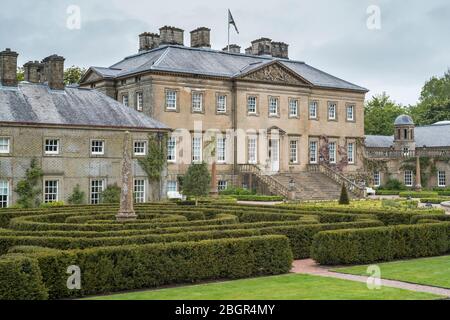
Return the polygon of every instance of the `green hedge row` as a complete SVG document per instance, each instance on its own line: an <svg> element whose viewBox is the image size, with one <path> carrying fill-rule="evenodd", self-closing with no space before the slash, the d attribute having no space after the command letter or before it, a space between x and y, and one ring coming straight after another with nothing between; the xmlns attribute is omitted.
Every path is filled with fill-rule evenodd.
<svg viewBox="0 0 450 320"><path fill-rule="evenodd" d="M438 197L438 192L428 191L422 191L418 192L412 191L405 191L399 193L399 196L405 198L409 197L416 198L431 198Z"/></svg>
<svg viewBox="0 0 450 320"><path fill-rule="evenodd" d="M89 295L110 293L118 291L140 289L180 283L189 283L207 280L232 279L288 273L291 268L292 262L292 255L287 238L283 236L263 236L248 238L211 240L207 241L113 247L92 248L83 250L53 251L34 250L33 255L28 249L26 254L37 260L45 286L48 290L50 299L57 299ZM81 290L68 290L66 286L67 278L67 266L75 265L81 268Z"/></svg>
<svg viewBox="0 0 450 320"><path fill-rule="evenodd" d="M48 293L43 283L42 275L36 260L20 255L14 254L11 254L0 257L0 300L40 300L48 298Z"/></svg>
<svg viewBox="0 0 450 320"><path fill-rule="evenodd" d="M416 224L420 220L426 219L429 220L446 221L450 222L450 215L417 215L411 218L411 224Z"/></svg>
<svg viewBox="0 0 450 320"><path fill-rule="evenodd" d="M398 259L413 258L442 255L449 251L450 227L450 223L436 223L431 224L383 227L362 229L327 231L319 232L314 238L311 249L311 255L314 260L321 264L329 265L350 264L364 264Z"/></svg>
<svg viewBox="0 0 450 320"><path fill-rule="evenodd" d="M257 195L231 195L229 196L239 201L247 201L266 202L274 202L283 201L284 199L284 197L280 196L275 196Z"/></svg>
<svg viewBox="0 0 450 320"><path fill-rule="evenodd" d="M326 224L289 226L278 226L268 227L260 229L261 234L275 234L284 235L288 237L293 254L295 259L304 259L310 257L310 250L314 237L318 232L326 230L361 228L377 227L384 225L378 221L362 221L360 222L350 222Z"/></svg>
<svg viewBox="0 0 450 320"><path fill-rule="evenodd" d="M439 204L443 202L450 201L450 199L449 197L443 198L445 197L437 197L435 198L421 198L420 201L422 203L428 203L435 204Z"/></svg>
<svg viewBox="0 0 450 320"><path fill-rule="evenodd" d="M376 190L376 195L383 195L387 196L392 195L400 195L398 194L402 191L396 190Z"/></svg>

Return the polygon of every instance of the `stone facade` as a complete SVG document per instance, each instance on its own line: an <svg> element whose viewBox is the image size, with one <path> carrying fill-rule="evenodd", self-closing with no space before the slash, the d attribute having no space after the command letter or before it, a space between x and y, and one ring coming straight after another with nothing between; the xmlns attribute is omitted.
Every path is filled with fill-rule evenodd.
<svg viewBox="0 0 450 320"><path fill-rule="evenodd" d="M15 204L18 195L13 191L16 187L18 182L25 177L25 171L29 166L32 158L36 158L44 173L43 182L49 180L58 181L58 201L67 201L77 184L84 193L89 203L93 201L91 190L93 181L102 181L104 189L109 185L121 185L121 164L123 156L124 130L113 129L71 128L53 128L6 125L1 124L0 129L0 138L8 138L10 142L10 153L0 153L0 180L9 182L9 205ZM158 183L149 182L147 176L138 163L138 156L133 154L132 164L134 179L145 181L145 200L149 201L157 199L159 193L163 198L165 195ZM59 141L59 152L55 154L45 154L45 142L50 139ZM95 140L104 141L104 155L94 155L91 151L91 143ZM149 132L143 131L131 131L132 141L147 141ZM44 194L42 194L42 201L44 201Z"/></svg>

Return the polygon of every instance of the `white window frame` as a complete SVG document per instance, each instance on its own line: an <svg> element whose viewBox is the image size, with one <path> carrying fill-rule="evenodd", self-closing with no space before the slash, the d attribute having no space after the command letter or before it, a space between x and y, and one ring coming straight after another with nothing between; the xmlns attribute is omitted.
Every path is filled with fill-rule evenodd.
<svg viewBox="0 0 450 320"><path fill-rule="evenodd" d="M44 179L43 184L43 202L46 203L51 203L59 201L59 180L55 179ZM55 185L50 185L50 183L55 183Z"/></svg>
<svg viewBox="0 0 450 320"><path fill-rule="evenodd" d="M44 142L44 154L49 155L58 155L60 152L60 140L56 138L46 138ZM56 141L56 151L50 150L52 151L47 150L47 146L48 147L50 148L55 147L55 145L52 145L48 142L54 142Z"/></svg>
<svg viewBox="0 0 450 320"><path fill-rule="evenodd" d="M167 183L167 192L178 192L178 181L174 180L168 180Z"/></svg>
<svg viewBox="0 0 450 320"><path fill-rule="evenodd" d="M330 142L328 146L329 152L329 162L332 164L336 164L337 161L336 142Z"/></svg>
<svg viewBox="0 0 450 320"><path fill-rule="evenodd" d="M133 152L135 156L146 156L148 151L148 142L144 140L135 140L133 144ZM137 144L144 144L141 146L137 146ZM144 149L143 150L143 151L140 150ZM137 151L138 150L140 151Z"/></svg>
<svg viewBox="0 0 450 320"><path fill-rule="evenodd" d="M98 139L95 139L91 140L91 145L90 147L91 151L91 155L104 155L105 153L105 140ZM101 151L94 151L94 148L100 148L100 145L93 146L95 145L93 144L98 142L101 142Z"/></svg>
<svg viewBox="0 0 450 320"><path fill-rule="evenodd" d="M177 142L176 137L171 136L171 137L168 138L167 143L167 161L170 163L175 163L176 161L176 156Z"/></svg>
<svg viewBox="0 0 450 320"><path fill-rule="evenodd" d="M269 116L278 116L279 114L279 98L275 97L269 97Z"/></svg>
<svg viewBox="0 0 450 320"><path fill-rule="evenodd" d="M122 97L122 104L127 107L129 107L129 95L127 94L123 94Z"/></svg>
<svg viewBox="0 0 450 320"><path fill-rule="evenodd" d="M201 163L202 161L202 137L195 137L195 135L192 139L192 162L195 163Z"/></svg>
<svg viewBox="0 0 450 320"><path fill-rule="evenodd" d="M348 164L355 164L355 143L353 142L349 142L347 145L347 156Z"/></svg>
<svg viewBox="0 0 450 320"><path fill-rule="evenodd" d="M299 141L295 139L289 141L289 160L291 164L298 164L298 143Z"/></svg>
<svg viewBox="0 0 450 320"><path fill-rule="evenodd" d="M337 118L337 103L335 102L328 102L328 120L336 120Z"/></svg>
<svg viewBox="0 0 450 320"><path fill-rule="evenodd" d="M317 119L318 117L318 101L310 101L309 104L308 112L309 114L309 119Z"/></svg>
<svg viewBox="0 0 450 320"><path fill-rule="evenodd" d="M216 109L217 113L226 113L227 111L227 95L222 94L218 94L217 97L216 105Z"/></svg>
<svg viewBox="0 0 450 320"><path fill-rule="evenodd" d="M140 178L135 178L133 184L133 188L134 202L137 203L145 203L146 201L146 179ZM139 182L139 186L138 184Z"/></svg>
<svg viewBox="0 0 450 320"><path fill-rule="evenodd" d="M252 115L257 114L257 96L248 96L247 99L247 113Z"/></svg>
<svg viewBox="0 0 450 320"><path fill-rule="evenodd" d="M309 163L312 164L317 164L318 162L318 141L310 141L309 144Z"/></svg>
<svg viewBox="0 0 450 320"><path fill-rule="evenodd" d="M219 180L218 183L218 191L223 191L227 189L228 187L228 181L226 180Z"/></svg>
<svg viewBox="0 0 450 320"><path fill-rule="evenodd" d="M167 110L177 110L177 91L168 89L165 93L166 107Z"/></svg>
<svg viewBox="0 0 450 320"><path fill-rule="evenodd" d="M0 180L0 208L7 208L9 207L10 195L10 184L9 180Z"/></svg>
<svg viewBox="0 0 450 320"><path fill-rule="evenodd" d="M347 121L354 121L355 119L354 113L355 111L355 105L347 105L346 110L346 117Z"/></svg>
<svg viewBox="0 0 450 320"><path fill-rule="evenodd" d="M136 110L142 112L143 110L144 99L143 98L143 93L141 90L140 92L136 92Z"/></svg>
<svg viewBox="0 0 450 320"><path fill-rule="evenodd" d="M438 183L438 187L446 187L447 183L446 182L446 171L438 171L437 175L439 176L437 177Z"/></svg>
<svg viewBox="0 0 450 320"><path fill-rule="evenodd" d="M253 136L251 136L247 138L247 153L248 163L251 164L257 164L257 159L258 159L257 155L258 147L258 141L257 137Z"/></svg>
<svg viewBox="0 0 450 320"><path fill-rule="evenodd" d="M0 148L0 154L9 154L11 149L11 139L8 137L0 137L0 142L1 140L6 141L6 143L4 142L0 144L1 147L2 145L2 148ZM6 149L3 149L4 148Z"/></svg>
<svg viewBox="0 0 450 320"><path fill-rule="evenodd" d="M100 204L101 199L100 198L101 194L105 189L105 180L103 179L92 179L90 182L89 197L90 195L90 204ZM94 192L94 188L96 188L95 190ZM96 184L95 186L93 185Z"/></svg>
<svg viewBox="0 0 450 320"><path fill-rule="evenodd" d="M192 92L192 112L200 113L203 112L203 93L201 92Z"/></svg>
<svg viewBox="0 0 450 320"><path fill-rule="evenodd" d="M410 187L414 186L413 185L413 172L410 170L405 170L404 175L404 182L405 186Z"/></svg>
<svg viewBox="0 0 450 320"><path fill-rule="evenodd" d="M381 175L380 171L375 171L373 175L374 185L376 187L380 187L381 185Z"/></svg>
<svg viewBox="0 0 450 320"><path fill-rule="evenodd" d="M216 145L217 153L217 162L222 164L226 162L226 142L227 142L225 137L219 137L218 136Z"/></svg>
<svg viewBox="0 0 450 320"><path fill-rule="evenodd" d="M299 104L299 101L300 100L291 98L290 100L289 98L289 117L291 118L295 118L299 116L298 108Z"/></svg>

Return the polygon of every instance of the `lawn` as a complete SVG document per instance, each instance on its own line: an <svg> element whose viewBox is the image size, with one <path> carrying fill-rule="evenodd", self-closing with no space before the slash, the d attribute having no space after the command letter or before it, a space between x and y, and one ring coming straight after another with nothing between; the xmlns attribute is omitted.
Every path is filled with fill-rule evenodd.
<svg viewBox="0 0 450 320"><path fill-rule="evenodd" d="M147 291L143 291L90 298L100 300L284 300L407 300L438 299L442 297L435 295L385 287L379 290L369 290L365 283L356 282L338 279L316 276L296 274L276 276L197 285Z"/></svg>
<svg viewBox="0 0 450 320"><path fill-rule="evenodd" d="M446 288L450 288L450 256L440 256L442 257L424 258L404 261L400 261L378 264L381 269L381 277L385 279L397 280L414 283L434 286ZM357 266L353 267L333 269L335 271L345 273L360 275L366 275L367 266Z"/></svg>

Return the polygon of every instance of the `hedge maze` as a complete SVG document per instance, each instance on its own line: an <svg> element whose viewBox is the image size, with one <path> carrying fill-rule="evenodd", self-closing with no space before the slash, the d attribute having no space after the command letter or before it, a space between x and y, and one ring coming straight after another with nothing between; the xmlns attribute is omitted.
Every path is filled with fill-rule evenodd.
<svg viewBox="0 0 450 320"><path fill-rule="evenodd" d="M440 255L450 252L450 217L437 210L408 211L347 209L340 207L323 209L312 206L248 206L219 201L202 203L198 206L169 203L142 204L135 207L139 219L133 222L119 223L114 219L118 208L113 205L83 206L69 206L30 210L18 209L5 209L0 211L0 299L59 299L178 284L220 279L232 279L288 273L294 259L313 258L322 264L346 264L369 263L396 259ZM79 290L68 289L67 282L71 274L66 272L70 266L77 266L81 272L81 286Z"/></svg>

